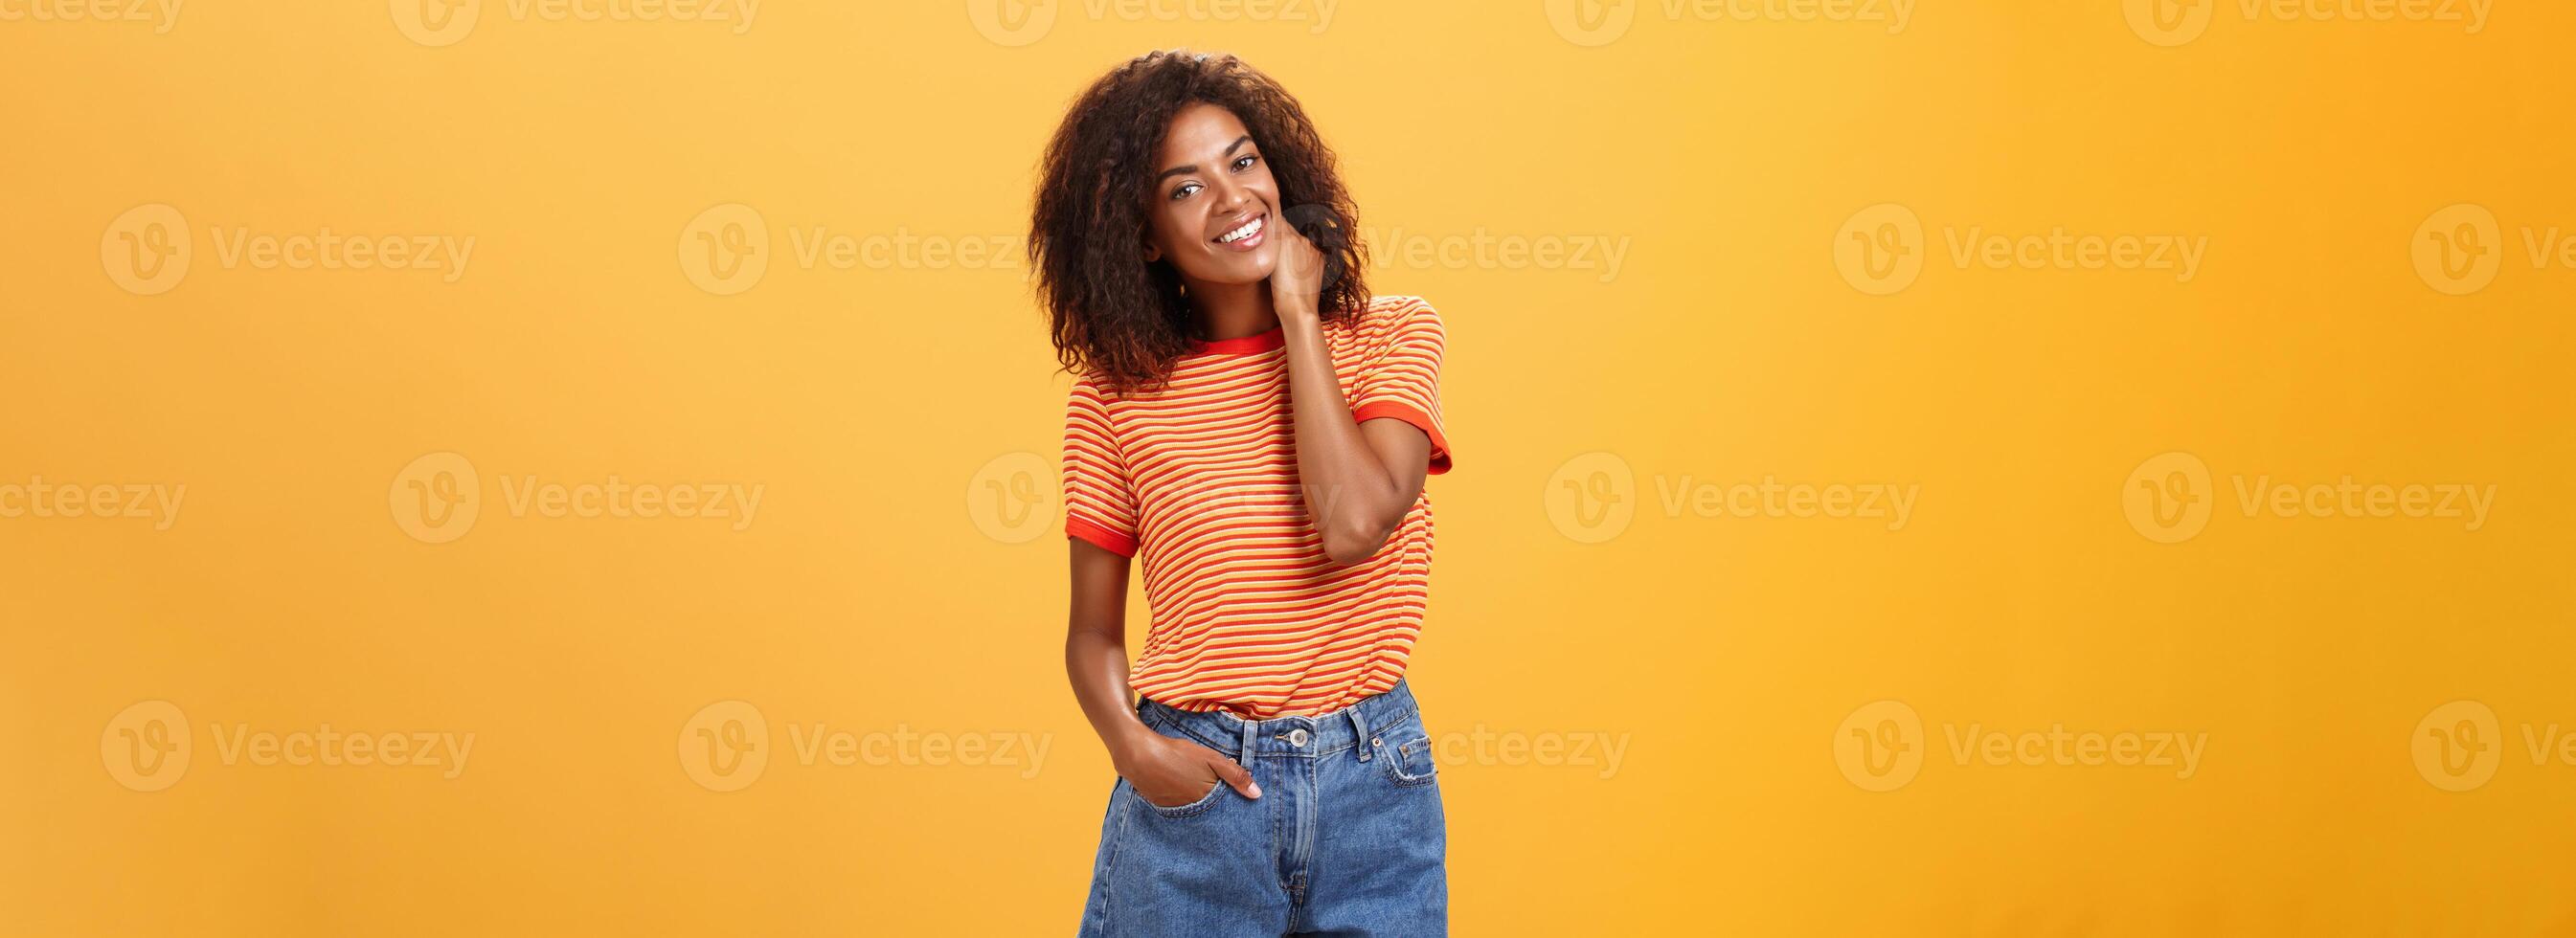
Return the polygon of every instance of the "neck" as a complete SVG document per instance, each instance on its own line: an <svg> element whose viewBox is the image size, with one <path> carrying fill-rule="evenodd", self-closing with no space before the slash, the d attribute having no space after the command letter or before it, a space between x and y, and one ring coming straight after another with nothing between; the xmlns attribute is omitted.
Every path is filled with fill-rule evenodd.
<svg viewBox="0 0 2576 938"><path fill-rule="evenodd" d="M1188 293L1201 330L1210 342L1263 334L1281 325L1266 280L1249 284L1217 285L1190 284Z"/></svg>

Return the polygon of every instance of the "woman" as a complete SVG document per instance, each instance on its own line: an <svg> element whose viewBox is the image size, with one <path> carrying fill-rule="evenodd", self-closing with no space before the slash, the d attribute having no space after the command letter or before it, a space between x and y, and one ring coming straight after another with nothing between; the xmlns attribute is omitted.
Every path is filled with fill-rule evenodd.
<svg viewBox="0 0 2576 938"><path fill-rule="evenodd" d="M1433 531L1424 478L1451 466L1437 405L1442 323L1421 298L1369 296L1353 206L1328 150L1298 104L1274 81L1231 56L1157 51L1102 76L1072 106L1044 156L1030 247L1060 360L1074 374L1062 460L1072 572L1067 664L1074 692L1120 775L1111 792L1083 924L1083 935L1445 934L1445 829L1428 734L1402 676L1425 610ZM1131 671L1123 637L1129 562L1140 556L1151 632Z"/></svg>

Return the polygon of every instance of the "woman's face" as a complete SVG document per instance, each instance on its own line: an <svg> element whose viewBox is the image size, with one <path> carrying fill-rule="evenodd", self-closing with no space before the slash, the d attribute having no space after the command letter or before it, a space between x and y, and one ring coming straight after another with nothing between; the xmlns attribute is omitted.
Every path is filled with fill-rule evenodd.
<svg viewBox="0 0 2576 938"><path fill-rule="evenodd" d="M1272 273L1277 253L1270 226L1278 220L1278 189L1266 162L1238 118L1222 106L1197 102L1174 116L1157 159L1158 173L1149 207L1148 260L1167 260L1177 268L1185 284L1201 287L1260 283Z"/></svg>

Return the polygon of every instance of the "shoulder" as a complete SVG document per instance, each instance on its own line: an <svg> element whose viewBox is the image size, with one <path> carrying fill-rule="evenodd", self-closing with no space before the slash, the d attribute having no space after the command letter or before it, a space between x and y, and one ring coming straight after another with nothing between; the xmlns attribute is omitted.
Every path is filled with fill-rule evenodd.
<svg viewBox="0 0 2576 938"><path fill-rule="evenodd" d="M1373 296L1367 307L1351 320L1351 329L1364 344L1373 345L1391 344L1406 337L1441 333L1441 322L1437 310L1422 297L1409 295Z"/></svg>
<svg viewBox="0 0 2576 938"><path fill-rule="evenodd" d="M1364 317L1390 322L1421 320L1438 321L1438 312L1424 297L1410 295L1373 296Z"/></svg>
<svg viewBox="0 0 2576 938"><path fill-rule="evenodd" d="M1105 406L1114 396L1109 392L1109 384L1106 378L1098 372L1087 369L1076 374L1069 390L1069 401L1073 406L1097 408Z"/></svg>

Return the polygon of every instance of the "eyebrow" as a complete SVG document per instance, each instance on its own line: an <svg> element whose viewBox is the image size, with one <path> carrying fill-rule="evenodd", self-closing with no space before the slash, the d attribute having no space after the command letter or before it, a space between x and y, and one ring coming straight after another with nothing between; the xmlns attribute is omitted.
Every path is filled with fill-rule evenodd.
<svg viewBox="0 0 2576 938"><path fill-rule="evenodd" d="M1171 176L1199 172L1199 167L1195 164L1170 168L1164 171L1155 178L1157 183ZM1221 156L1229 156L1244 145L1252 141L1248 134L1237 139L1224 150Z"/></svg>

